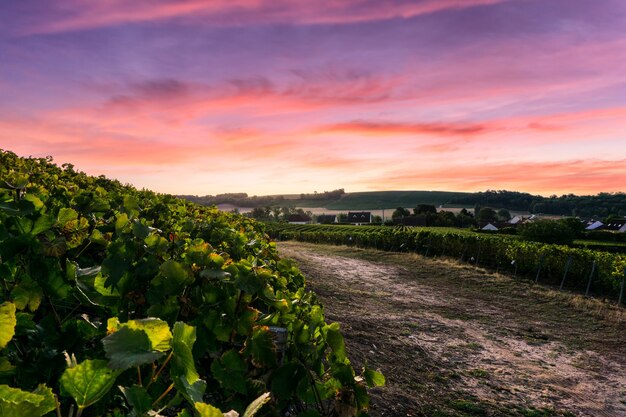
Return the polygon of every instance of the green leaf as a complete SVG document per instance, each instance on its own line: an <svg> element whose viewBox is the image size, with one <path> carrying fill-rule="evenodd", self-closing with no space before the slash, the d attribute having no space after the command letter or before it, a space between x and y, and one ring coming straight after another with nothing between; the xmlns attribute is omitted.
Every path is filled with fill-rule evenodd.
<svg viewBox="0 0 626 417"><path fill-rule="evenodd" d="M25 200L21 200L17 202L9 202L0 204L0 210L2 210L9 215L22 216L26 215L31 214L35 211L35 207L33 203Z"/></svg>
<svg viewBox="0 0 626 417"><path fill-rule="evenodd" d="M152 362L163 356L163 352L153 350L150 339L144 330L134 329L127 327L121 327L121 328L103 339L102 341L107 358L109 358L109 367L116 369L124 369Z"/></svg>
<svg viewBox="0 0 626 417"><path fill-rule="evenodd" d="M336 356L338 361L343 361L346 359L346 355L344 339L342 335L339 330L339 323L333 323L326 327L326 340Z"/></svg>
<svg viewBox="0 0 626 417"><path fill-rule="evenodd" d="M126 195L125 197L124 195L123 203L125 211L132 217L136 217L138 216L140 211L138 199L135 197L130 195Z"/></svg>
<svg viewBox="0 0 626 417"><path fill-rule="evenodd" d="M35 236L50 229L55 223L55 219L53 217L44 214L37 218L34 223L30 232L31 235Z"/></svg>
<svg viewBox="0 0 626 417"><path fill-rule="evenodd" d="M288 400L293 394L298 384L302 378L306 378L307 372L300 364L291 362L283 365L272 373L271 380L271 392L277 397L282 400Z"/></svg>
<svg viewBox="0 0 626 417"><path fill-rule="evenodd" d="M10 361L5 357L0 357L0 378L14 375L16 367L10 363Z"/></svg>
<svg viewBox="0 0 626 417"><path fill-rule="evenodd" d="M144 239L148 237L150 233L150 231L149 227L143 224L138 220L134 220L132 225L132 229L134 236L140 239Z"/></svg>
<svg viewBox="0 0 626 417"><path fill-rule="evenodd" d="M18 310L23 310L27 307L33 312L37 310L41 302L43 296L43 292L41 288L37 283L30 280L23 280L20 284L13 289L11 293L11 297L15 305Z"/></svg>
<svg viewBox="0 0 626 417"><path fill-rule="evenodd" d="M13 337L15 333L16 319L16 305L10 302L6 302L1 304L0 305L0 349L4 348L9 342Z"/></svg>
<svg viewBox="0 0 626 417"><path fill-rule="evenodd" d="M377 371L369 369L366 367L363 373L363 375L368 386L369 387L380 387L385 385L385 378L383 374Z"/></svg>
<svg viewBox="0 0 626 417"><path fill-rule="evenodd" d="M269 392L266 392L253 401L246 409L242 417L253 417L260 409L263 405L270 401L271 397Z"/></svg>
<svg viewBox="0 0 626 417"><path fill-rule="evenodd" d="M200 379L195 367L192 349L196 339L196 328L181 322L175 322L173 329L173 338L172 342L173 358L170 372L176 388L189 402L193 403L202 401L203 395L206 390L206 382Z"/></svg>
<svg viewBox="0 0 626 417"><path fill-rule="evenodd" d="M161 265L159 271L159 275L151 281L151 284L157 286L161 286L166 294L172 294L179 293L184 287L184 286L193 282L193 276L190 276L185 268L179 263L172 260L168 260Z"/></svg>
<svg viewBox="0 0 626 417"><path fill-rule="evenodd" d="M122 278L127 272L130 265L124 258L121 254L117 253L113 253L108 256L103 260L102 265L102 274L108 277L105 283L106 286L116 286Z"/></svg>
<svg viewBox="0 0 626 417"><path fill-rule="evenodd" d="M79 364L65 370L60 379L61 394L67 396L72 396L81 410L95 403L104 397L112 387L119 372L118 372L107 367L107 362L103 360L85 360Z"/></svg>
<svg viewBox="0 0 626 417"><path fill-rule="evenodd" d="M105 287L106 282L106 278L100 274L95 277L93 285L94 290L100 294L106 297L119 297L120 293L115 287Z"/></svg>
<svg viewBox="0 0 626 417"><path fill-rule="evenodd" d="M39 198L32 194L25 194L23 198L23 201L27 201L32 203L34 207L35 211L41 211L45 206L44 204Z"/></svg>
<svg viewBox="0 0 626 417"><path fill-rule="evenodd" d="M258 367L269 366L267 367L272 367L276 365L276 361L275 346L272 334L267 326L258 326L255 327L251 336L245 342L244 354L251 357L253 364Z"/></svg>
<svg viewBox="0 0 626 417"><path fill-rule="evenodd" d="M218 409L208 404L202 403L197 401L194 405L199 417L222 417L225 415Z"/></svg>
<svg viewBox="0 0 626 417"><path fill-rule="evenodd" d="M150 340L152 349L157 351L164 352L170 350L172 343L172 334L166 321L156 318L147 318L145 319L131 320L121 326L126 326L132 329L144 330Z"/></svg>
<svg viewBox="0 0 626 417"><path fill-rule="evenodd" d="M192 352L193 345L196 339L196 328L188 325L183 322L175 322L173 329L172 349L174 353L171 372L173 375L185 377L190 384L191 384L200 378L195 368L194 360Z"/></svg>
<svg viewBox="0 0 626 417"><path fill-rule="evenodd" d="M118 387L123 394L126 399L127 403L134 409L137 415L142 415L148 411L152 409L152 405L153 401L148 392L143 386L134 385L130 387L126 387L118 386Z"/></svg>
<svg viewBox="0 0 626 417"><path fill-rule="evenodd" d="M244 361L237 352L233 350L228 350L220 358L213 361L211 365L211 372L216 380L217 380L223 388L232 390L245 395L247 392L245 371L248 369Z"/></svg>
<svg viewBox="0 0 626 417"><path fill-rule="evenodd" d="M158 254L162 254L166 252L169 247L169 242L163 237L156 234L151 234L153 235L148 236L144 241L149 249L154 253Z"/></svg>
<svg viewBox="0 0 626 417"><path fill-rule="evenodd" d="M128 214L124 213L119 215L118 215L115 222L115 229L117 234L119 235L123 233L127 227L129 222Z"/></svg>
<svg viewBox="0 0 626 417"><path fill-rule="evenodd" d="M71 221L79 219L78 218L78 214L74 209L68 208L61 208L59 211L57 218L57 223L62 226Z"/></svg>
<svg viewBox="0 0 626 417"><path fill-rule="evenodd" d="M206 390L207 385L205 381L200 379L197 380L192 384L189 383L186 378L182 377L173 377L174 383L177 389L183 396L188 401L192 403L201 402L203 398L204 393Z"/></svg>
<svg viewBox="0 0 626 417"><path fill-rule="evenodd" d="M108 243L101 231L97 229L94 229L89 236L90 242L98 244L102 246L107 246Z"/></svg>
<svg viewBox="0 0 626 417"><path fill-rule="evenodd" d="M17 388L13 388L6 385L0 385L0 417L40 417L48 413L56 408L56 400L51 389L43 385L39 385L32 393L21 390Z"/></svg>

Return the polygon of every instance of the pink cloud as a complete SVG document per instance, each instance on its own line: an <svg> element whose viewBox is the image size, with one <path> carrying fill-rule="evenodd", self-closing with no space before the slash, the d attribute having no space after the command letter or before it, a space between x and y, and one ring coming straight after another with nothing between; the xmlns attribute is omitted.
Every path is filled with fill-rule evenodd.
<svg viewBox="0 0 626 417"><path fill-rule="evenodd" d="M184 0L155 2L146 0L135 0L131 2L116 0L104 0L96 2L84 0L74 0L60 16L23 29L22 34L35 34L56 33L105 27L129 23L154 21L178 18L193 19L202 22L209 22L213 25L232 25L258 23L319 24L333 24L352 23L399 18L408 18L442 11L497 4L508 0L439 0L395 1L387 0L375 1L347 0L339 2L331 0L322 0L317 2L285 0Z"/></svg>

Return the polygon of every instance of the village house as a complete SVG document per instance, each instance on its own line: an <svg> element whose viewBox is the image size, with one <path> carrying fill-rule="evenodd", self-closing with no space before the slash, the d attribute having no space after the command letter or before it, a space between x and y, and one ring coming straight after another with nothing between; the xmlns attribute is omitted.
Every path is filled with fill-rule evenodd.
<svg viewBox="0 0 626 417"><path fill-rule="evenodd" d="M614 219L609 222L603 225L600 230L612 231L621 233L625 233L626 231L626 219Z"/></svg>
<svg viewBox="0 0 626 417"><path fill-rule="evenodd" d="M288 218L288 223L291 224L310 224L312 221L311 217L308 216L304 214L290 214Z"/></svg>
<svg viewBox="0 0 626 417"><path fill-rule="evenodd" d="M371 223L371 212L367 212L363 211L364 212L348 212L348 221L349 223L358 224L367 224Z"/></svg>

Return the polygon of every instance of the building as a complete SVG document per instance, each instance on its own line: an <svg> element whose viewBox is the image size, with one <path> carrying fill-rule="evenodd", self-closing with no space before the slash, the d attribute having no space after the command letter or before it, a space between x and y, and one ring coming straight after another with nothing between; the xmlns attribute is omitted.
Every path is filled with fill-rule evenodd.
<svg viewBox="0 0 626 417"><path fill-rule="evenodd" d="M491 223L488 223L488 224L481 228L481 230L490 231L496 231L499 229Z"/></svg>
<svg viewBox="0 0 626 417"><path fill-rule="evenodd" d="M327 224L336 223L337 221L337 216L335 215L326 214L322 214L317 216L317 223L323 224Z"/></svg>
<svg viewBox="0 0 626 417"><path fill-rule="evenodd" d="M348 221L349 223L358 224L367 224L371 223L371 212L348 212Z"/></svg>
<svg viewBox="0 0 626 417"><path fill-rule="evenodd" d="M603 225L601 229L602 230L612 231L616 232L625 233L626 231L626 219L614 219L609 222Z"/></svg>
<svg viewBox="0 0 626 417"><path fill-rule="evenodd" d="M291 224L310 224L313 220L308 216L304 214L290 214L288 218L288 223Z"/></svg>
<svg viewBox="0 0 626 417"><path fill-rule="evenodd" d="M601 230L601 227L602 229L604 225L605 224L599 221L595 221L595 222L588 224L588 226L584 229L587 230Z"/></svg>

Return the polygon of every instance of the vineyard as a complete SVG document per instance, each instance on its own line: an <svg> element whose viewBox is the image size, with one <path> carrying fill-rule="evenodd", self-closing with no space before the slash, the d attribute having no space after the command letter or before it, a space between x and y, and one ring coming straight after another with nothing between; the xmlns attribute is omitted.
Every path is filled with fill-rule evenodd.
<svg viewBox="0 0 626 417"><path fill-rule="evenodd" d="M322 307L305 287L304 277L291 262L281 260L259 222L125 185L102 177L91 177L76 171L72 165L55 166L50 158L22 158L2 150L0 156L0 417L79 416L220 416L285 415L311 416L364 414L369 402L367 388L384 384L383 375L367 367L357 373L350 364L338 324L326 324Z"/></svg>
<svg viewBox="0 0 626 417"><path fill-rule="evenodd" d="M480 234L467 230L448 228L391 228L376 226L295 225L276 223L267 225L267 230L270 236L278 240L296 240L305 242L343 245L391 251L420 253L425 256L441 256L455 258L462 262L470 262L478 266L487 267L516 276L524 276L544 284L555 285L562 289L569 289L621 301L624 296L624 279L626 271L626 255L565 246L525 241L515 236Z"/></svg>

